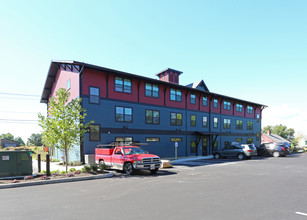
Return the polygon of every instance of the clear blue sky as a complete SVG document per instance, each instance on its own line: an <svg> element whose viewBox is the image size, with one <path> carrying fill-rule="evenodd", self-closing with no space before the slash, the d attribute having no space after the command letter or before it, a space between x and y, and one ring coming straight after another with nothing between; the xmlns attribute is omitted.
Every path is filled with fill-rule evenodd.
<svg viewBox="0 0 307 220"><path fill-rule="evenodd" d="M46 106L38 103L44 85L51 60L76 60L114 69L154 78L156 73L168 67L183 71L179 83L184 85L203 79L211 91L218 93L267 105L263 115L263 125L272 124L282 124L306 133L307 115L306 93L307 71L307 0L289 0L255 0L185 1L173 0L137 1L133 0L105 1L12 1L0 0L0 61L1 67L0 96L0 119L37 120L37 112L46 112ZM32 133L40 132L38 126L32 122L14 123L0 120L0 134L9 132L15 136L21 136L25 142ZM33 97L25 97L1 94L2 93L25 94L38 95Z"/></svg>

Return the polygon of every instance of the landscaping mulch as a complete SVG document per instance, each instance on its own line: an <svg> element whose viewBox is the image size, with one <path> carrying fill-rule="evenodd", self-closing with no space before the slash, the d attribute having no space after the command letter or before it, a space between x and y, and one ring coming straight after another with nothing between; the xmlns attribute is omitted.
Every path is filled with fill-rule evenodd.
<svg viewBox="0 0 307 220"><path fill-rule="evenodd" d="M28 182L39 181L44 181L61 179L68 178L80 177L84 177L93 176L101 174L105 174L108 172L83 172L79 173L69 172L71 173L63 174L52 174L51 176L47 176L44 174L37 174L34 176L27 176L23 178L13 178L0 179L0 185L3 184L11 184Z"/></svg>

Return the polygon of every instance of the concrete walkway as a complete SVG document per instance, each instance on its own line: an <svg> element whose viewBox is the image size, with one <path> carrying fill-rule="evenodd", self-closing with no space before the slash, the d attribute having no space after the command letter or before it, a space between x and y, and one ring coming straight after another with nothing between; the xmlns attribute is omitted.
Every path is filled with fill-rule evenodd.
<svg viewBox="0 0 307 220"><path fill-rule="evenodd" d="M59 162L50 162L50 171L55 171L57 170L62 171L66 171L66 166L64 165L59 165ZM33 171L31 172L35 173L38 173L38 162L37 160L33 160L32 163L32 167ZM80 170L85 166L83 165L79 166L68 166L68 172L71 168L75 168L76 170ZM45 170L46 172L46 162L41 161L41 171Z"/></svg>

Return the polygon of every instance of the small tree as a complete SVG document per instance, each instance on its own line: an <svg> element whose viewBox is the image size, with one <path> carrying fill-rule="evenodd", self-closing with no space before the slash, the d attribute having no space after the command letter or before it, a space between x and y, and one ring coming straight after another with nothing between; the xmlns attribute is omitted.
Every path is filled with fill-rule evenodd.
<svg viewBox="0 0 307 220"><path fill-rule="evenodd" d="M27 145L32 146L42 146L42 134L36 133L38 134L34 134L34 133L28 138L27 143Z"/></svg>
<svg viewBox="0 0 307 220"><path fill-rule="evenodd" d="M66 173L68 169L68 157L69 151L73 145L78 144L83 140L84 134L87 130L88 126L92 123L92 121L84 125L84 120L86 116L85 110L81 106L81 98L76 98L68 102L70 96L70 92L62 88L61 88L56 92L56 96L51 98L48 105L48 113L47 118L39 113L39 119L40 125L43 129L42 136L42 141L44 145L49 146L54 146L60 150L64 151L66 164Z"/></svg>

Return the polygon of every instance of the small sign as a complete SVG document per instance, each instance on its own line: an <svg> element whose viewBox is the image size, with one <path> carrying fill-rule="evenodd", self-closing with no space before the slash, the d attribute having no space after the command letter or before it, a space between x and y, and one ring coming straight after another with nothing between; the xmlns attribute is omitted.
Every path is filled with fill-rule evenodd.
<svg viewBox="0 0 307 220"><path fill-rule="evenodd" d="M175 147L178 147L178 142L175 142Z"/></svg>
<svg viewBox="0 0 307 220"><path fill-rule="evenodd" d="M9 156L2 156L2 160L9 160Z"/></svg>

